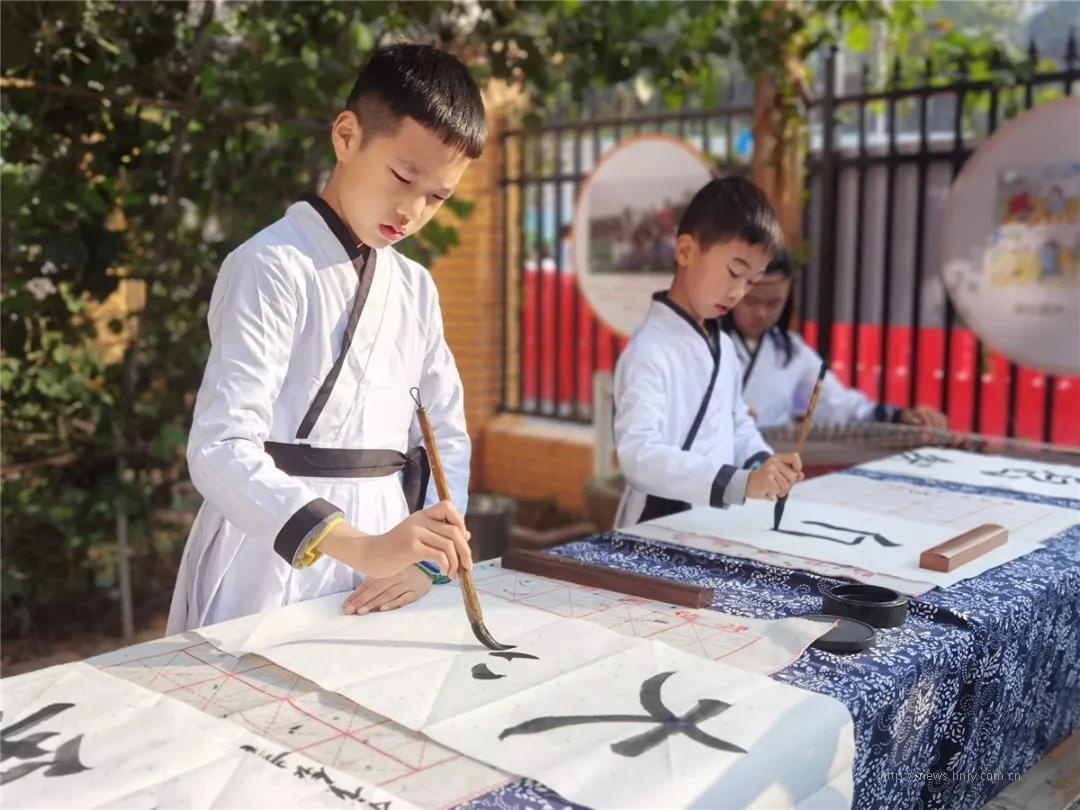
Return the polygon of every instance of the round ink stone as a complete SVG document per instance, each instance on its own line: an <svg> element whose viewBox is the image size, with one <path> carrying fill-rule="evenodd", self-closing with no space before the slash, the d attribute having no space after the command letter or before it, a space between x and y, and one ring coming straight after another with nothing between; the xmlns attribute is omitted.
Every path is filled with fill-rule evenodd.
<svg viewBox="0 0 1080 810"><path fill-rule="evenodd" d="M908 611L908 598L893 589L862 583L826 586L822 588L824 614L840 616L867 623L876 628L889 628L901 626L905 622Z"/></svg>
<svg viewBox="0 0 1080 810"><path fill-rule="evenodd" d="M798 617L824 623L836 622L836 626L814 642L810 646L832 653L847 654L862 652L874 646L876 639L876 632L872 626L861 621L839 616L824 614L811 614Z"/></svg>

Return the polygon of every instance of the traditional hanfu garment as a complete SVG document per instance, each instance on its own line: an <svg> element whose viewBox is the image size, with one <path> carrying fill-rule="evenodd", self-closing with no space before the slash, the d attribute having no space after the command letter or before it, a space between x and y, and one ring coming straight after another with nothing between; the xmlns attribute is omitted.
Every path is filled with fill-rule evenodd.
<svg viewBox="0 0 1080 810"><path fill-rule="evenodd" d="M692 505L724 506L744 503L749 471L772 453L758 431L741 396L740 369L731 341L712 319L703 331L691 316L670 301L665 293L656 293L643 325L637 330L617 363L614 380L614 429L617 457L627 482L616 519L617 528L686 510Z"/></svg>
<svg viewBox="0 0 1080 810"><path fill-rule="evenodd" d="M465 511L470 457L460 377L444 337L436 287L427 270L393 250L357 247L346 227L325 201L313 196L290 206L283 217L228 255L214 287L208 317L212 346L196 404L187 455L192 481L205 500L195 520L184 551L169 617L169 634L356 587L363 577L325 555L307 568L296 568L310 539L339 516L364 533L385 533L414 511L437 501L427 483L426 464L410 388L417 386L432 421L455 504Z"/></svg>
<svg viewBox="0 0 1080 810"><path fill-rule="evenodd" d="M821 357L795 333L789 333L792 351L790 361L786 361L784 349L775 327L756 343L751 343L735 332L730 333L742 367L743 397L754 412L759 427L771 427L789 424L793 418L804 416L820 370ZM829 371L823 382L813 419L815 425L840 424L852 421L897 421L900 409L875 403L857 390L845 386Z"/></svg>

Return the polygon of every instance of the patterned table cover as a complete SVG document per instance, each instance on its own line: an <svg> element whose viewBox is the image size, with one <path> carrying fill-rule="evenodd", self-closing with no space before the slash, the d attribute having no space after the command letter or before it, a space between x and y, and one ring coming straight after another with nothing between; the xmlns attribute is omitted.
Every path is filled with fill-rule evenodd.
<svg viewBox="0 0 1080 810"><path fill-rule="evenodd" d="M1044 548L946 590L936 589L912 600L909 618L902 627L879 631L877 647L861 654L842 656L811 649L774 678L835 697L849 707L856 726L855 807L888 810L919 807L952 810L979 808L1080 726L1080 502L854 469L844 473L958 491L996 495L1078 509L1078 525L1045 542ZM666 546L613 531L554 549L551 553L625 570L663 576L717 589L713 607L726 612L770 619L817 612L822 608L818 585L836 580L712 553ZM467 806L476 810L572 807L556 794L528 779L476 799Z"/></svg>

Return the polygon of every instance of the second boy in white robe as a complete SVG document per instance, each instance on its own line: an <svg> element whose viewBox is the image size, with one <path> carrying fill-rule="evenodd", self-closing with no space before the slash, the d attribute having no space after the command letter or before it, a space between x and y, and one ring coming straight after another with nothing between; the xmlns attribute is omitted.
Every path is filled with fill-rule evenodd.
<svg viewBox="0 0 1080 810"><path fill-rule="evenodd" d="M749 469L772 454L750 416L741 394L741 368L730 338L719 330L716 320L707 321L704 331L664 293L656 294L646 316L615 368L614 395L618 405L614 417L615 440L620 465L628 482L616 519L616 528L630 525L685 508L685 504L721 506L744 503Z"/></svg>

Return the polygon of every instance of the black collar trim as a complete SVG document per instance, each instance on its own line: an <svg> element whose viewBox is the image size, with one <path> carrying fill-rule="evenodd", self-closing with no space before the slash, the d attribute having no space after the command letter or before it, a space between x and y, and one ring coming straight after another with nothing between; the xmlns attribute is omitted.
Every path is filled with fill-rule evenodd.
<svg viewBox="0 0 1080 810"><path fill-rule="evenodd" d="M690 326L705 342L710 353L716 362L719 358L719 319L707 319L703 330L692 316L681 307L670 300L667 291L659 291L653 294L653 300L667 306Z"/></svg>
<svg viewBox="0 0 1080 810"><path fill-rule="evenodd" d="M365 245L358 245L351 235L348 228L326 200L316 195L311 194L302 196L301 200L311 205L322 218L326 224L341 244L351 262L368 254L369 248Z"/></svg>

